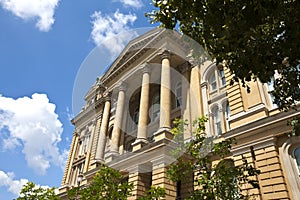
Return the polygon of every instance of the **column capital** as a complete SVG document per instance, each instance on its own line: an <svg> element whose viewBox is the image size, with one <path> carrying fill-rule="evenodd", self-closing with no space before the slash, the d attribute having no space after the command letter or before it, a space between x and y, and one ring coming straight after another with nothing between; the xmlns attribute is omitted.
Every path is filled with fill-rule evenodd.
<svg viewBox="0 0 300 200"><path fill-rule="evenodd" d="M165 59L169 59L171 56L171 52L169 50L165 49L164 48L160 54L159 52L159 56L161 56L161 60Z"/></svg>
<svg viewBox="0 0 300 200"><path fill-rule="evenodd" d="M182 64L178 66L179 71L182 73L186 72L191 69L191 64L187 61Z"/></svg>
<svg viewBox="0 0 300 200"><path fill-rule="evenodd" d="M143 74L146 73L150 73L151 69L150 71L150 67L148 63L148 62L145 63L140 66L140 69Z"/></svg>
<svg viewBox="0 0 300 200"><path fill-rule="evenodd" d="M117 86L117 89L120 91L125 91L127 89L128 85L126 82L122 81L121 80Z"/></svg>
<svg viewBox="0 0 300 200"><path fill-rule="evenodd" d="M208 87L208 83L207 82L203 82L202 84L201 82L201 88L203 88L207 89Z"/></svg>
<svg viewBox="0 0 300 200"><path fill-rule="evenodd" d="M104 101L111 101L112 92L108 91L109 92L105 92L104 95Z"/></svg>

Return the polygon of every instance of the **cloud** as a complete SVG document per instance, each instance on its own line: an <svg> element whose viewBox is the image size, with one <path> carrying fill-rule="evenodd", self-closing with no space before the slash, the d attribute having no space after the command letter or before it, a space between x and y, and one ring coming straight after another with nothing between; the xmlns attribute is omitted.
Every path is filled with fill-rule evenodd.
<svg viewBox="0 0 300 200"><path fill-rule="evenodd" d="M144 5L143 4L141 0L119 0L119 2L121 2L124 6L128 6L136 8L140 8Z"/></svg>
<svg viewBox="0 0 300 200"><path fill-rule="evenodd" d="M29 181L26 179L14 180L14 173L10 172L6 173L5 172L0 170L0 187L8 187L8 191L13 194L17 196L20 192L24 184L25 184Z"/></svg>
<svg viewBox="0 0 300 200"><path fill-rule="evenodd" d="M36 25L36 26L40 31L44 31L45 32L49 31L55 20L54 17L54 12L56 7L57 7L60 0L0 0L0 5L5 9L11 12L15 15L19 17L24 20L37 20Z"/></svg>
<svg viewBox="0 0 300 200"><path fill-rule="evenodd" d="M91 37L97 46L102 45L108 49L113 56L118 55L127 43L138 35L128 32L129 28L128 24L133 24L137 18L135 14L126 14L120 13L118 9L112 16L104 15L99 11L94 12L92 16L91 15L92 21L92 28Z"/></svg>
<svg viewBox="0 0 300 200"><path fill-rule="evenodd" d="M49 102L47 95L34 93L31 98L29 97L24 97L16 99L0 96L0 132L3 151L12 150L18 147L22 148L22 153L24 153L28 166L34 169L37 174L45 174L47 169L53 164L62 167L64 167L68 152L65 149L61 154L57 145L61 140L61 135L63 130L62 125L58 118L58 116L55 112L56 105Z"/></svg>

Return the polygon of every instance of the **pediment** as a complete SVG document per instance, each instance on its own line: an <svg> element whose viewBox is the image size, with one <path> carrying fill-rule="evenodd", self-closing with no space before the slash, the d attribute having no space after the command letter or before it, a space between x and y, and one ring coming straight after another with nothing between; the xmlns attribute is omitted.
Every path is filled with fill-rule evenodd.
<svg viewBox="0 0 300 200"><path fill-rule="evenodd" d="M175 47L177 48L181 48L182 56L184 57L189 53L185 50L190 49L189 43L184 41L181 34L175 31L160 28L156 28L130 41L114 62L111 65L102 77L101 81L105 84L116 77L120 73L125 71L128 66L129 66L151 49L158 49L169 48L166 46L167 42L171 46L171 49Z"/></svg>

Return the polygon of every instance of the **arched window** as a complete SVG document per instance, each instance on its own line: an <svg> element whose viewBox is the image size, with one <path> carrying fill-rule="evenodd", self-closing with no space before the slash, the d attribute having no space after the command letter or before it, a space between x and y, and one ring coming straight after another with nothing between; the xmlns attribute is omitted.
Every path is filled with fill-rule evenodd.
<svg viewBox="0 0 300 200"><path fill-rule="evenodd" d="M297 166L297 168L300 175L300 147L297 147L294 151L294 156Z"/></svg>
<svg viewBox="0 0 300 200"><path fill-rule="evenodd" d="M178 108L182 106L182 84L180 81L178 84L177 82L175 93L176 91L176 108Z"/></svg>
<svg viewBox="0 0 300 200"><path fill-rule="evenodd" d="M222 128L220 116L220 112L217 106L213 108L212 113L213 117L214 131L215 135L221 135L222 133Z"/></svg>
<svg viewBox="0 0 300 200"><path fill-rule="evenodd" d="M155 94L152 100L152 121L155 121L159 119L160 115L160 97L158 92L157 94Z"/></svg>
<svg viewBox="0 0 300 200"><path fill-rule="evenodd" d="M213 72L209 78L210 90L211 92L216 90L217 89L217 85L215 73L214 74Z"/></svg>
<svg viewBox="0 0 300 200"><path fill-rule="evenodd" d="M211 72L210 77L209 75L208 80L210 87L210 92L213 92L217 90L219 91L217 92L221 92L219 90L225 86L226 84L226 79L224 70L222 68L221 70L215 69L215 70Z"/></svg>

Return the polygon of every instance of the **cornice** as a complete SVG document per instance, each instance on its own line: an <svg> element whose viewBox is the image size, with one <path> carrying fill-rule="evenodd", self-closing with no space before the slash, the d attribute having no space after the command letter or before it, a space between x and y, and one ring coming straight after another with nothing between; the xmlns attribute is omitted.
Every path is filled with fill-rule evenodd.
<svg viewBox="0 0 300 200"><path fill-rule="evenodd" d="M272 116L268 116L259 120L241 126L233 129L229 131L223 135L225 139L230 138L244 138L253 136L253 134L262 133L272 129L276 129L280 127L286 126L286 132L288 132L287 121L288 120L300 114L300 110L297 111L281 112L277 114ZM277 136L279 134L284 134L278 131L277 135L274 132L273 136Z"/></svg>
<svg viewBox="0 0 300 200"><path fill-rule="evenodd" d="M87 109L83 110L76 116L71 120L71 123L74 125L81 124L85 122L86 121L90 122L91 121L90 118L93 117L101 115L102 113L101 111L97 112L96 108L95 110L95 105L96 103L95 102L93 103L89 106L88 107Z"/></svg>

